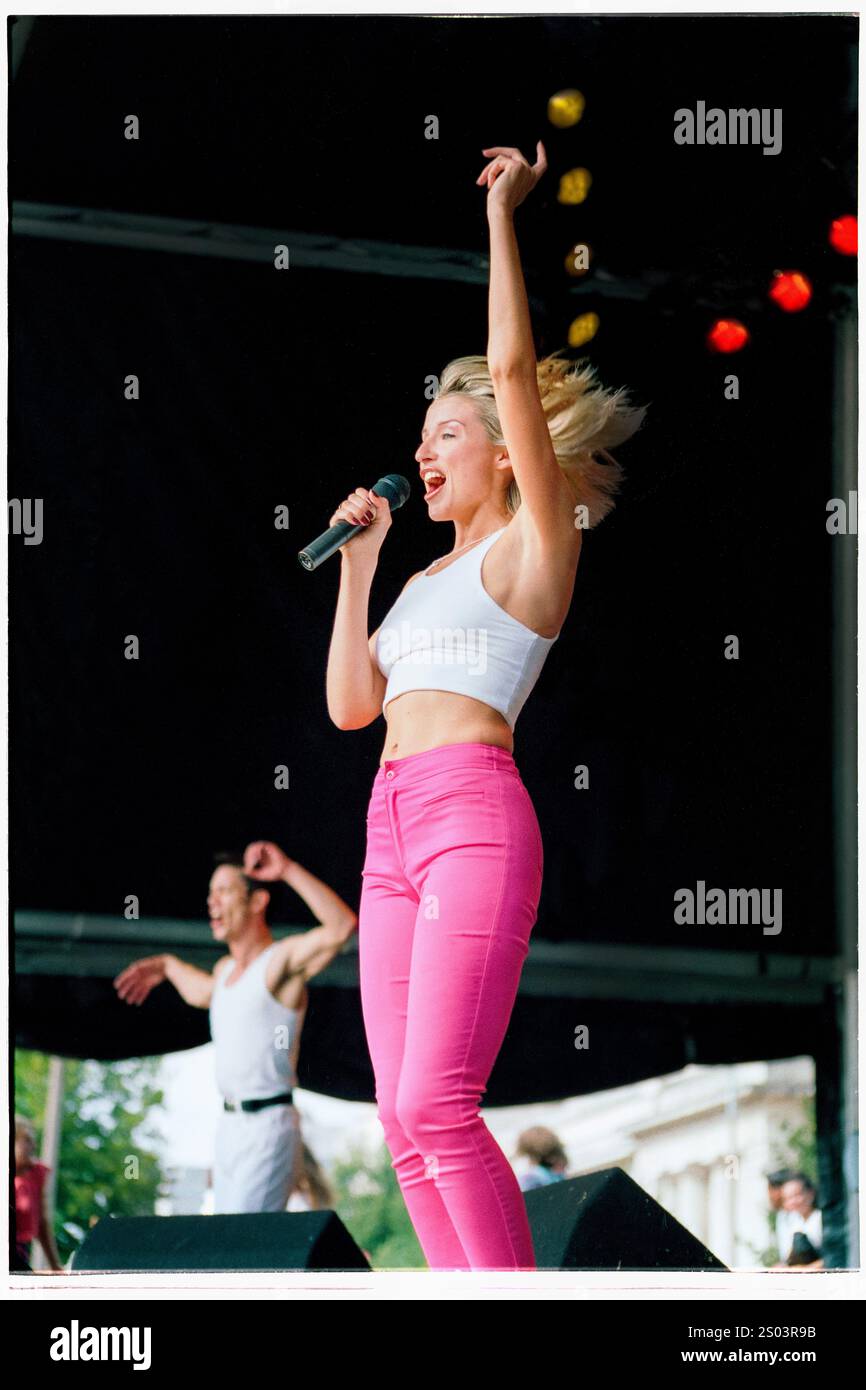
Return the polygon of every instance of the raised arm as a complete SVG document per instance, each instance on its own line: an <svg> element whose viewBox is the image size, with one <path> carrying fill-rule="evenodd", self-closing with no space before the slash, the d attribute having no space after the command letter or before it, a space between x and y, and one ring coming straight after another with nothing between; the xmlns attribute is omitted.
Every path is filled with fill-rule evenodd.
<svg viewBox="0 0 866 1390"><path fill-rule="evenodd" d="M514 224L514 212L548 167L543 144L538 141L538 161L531 167L517 148L495 146L482 151L491 158L476 183L488 182L487 211L490 239L489 330L487 359L503 434L521 499L518 515L522 527L527 527L542 546L561 540L564 530L573 529L573 496L554 452L537 385L537 364L528 302Z"/></svg>
<svg viewBox="0 0 866 1390"><path fill-rule="evenodd" d="M279 944L276 952L281 968L281 982L299 975L306 981L325 968L343 948L356 929L358 922L357 914L334 890L296 861L292 860L273 842L252 842L245 851L244 867L247 874L266 883L280 880L297 892L320 922L319 926L283 939Z"/></svg>
<svg viewBox="0 0 866 1390"><path fill-rule="evenodd" d="M299 895L322 924L350 935L357 925L357 916L351 907L329 886L289 856L275 842L259 841L248 845L244 853L244 872L248 876L264 883L282 881Z"/></svg>

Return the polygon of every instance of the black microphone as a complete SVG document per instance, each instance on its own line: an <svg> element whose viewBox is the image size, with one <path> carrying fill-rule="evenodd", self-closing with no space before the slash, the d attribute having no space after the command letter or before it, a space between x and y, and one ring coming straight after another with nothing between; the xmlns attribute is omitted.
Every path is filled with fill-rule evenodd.
<svg viewBox="0 0 866 1390"><path fill-rule="evenodd" d="M349 539L365 528L361 525L341 520L329 528L297 555L300 563L307 571L312 571L333 554ZM408 480L400 474L389 474L380 479L371 490L387 500L392 513L408 499L411 489Z"/></svg>

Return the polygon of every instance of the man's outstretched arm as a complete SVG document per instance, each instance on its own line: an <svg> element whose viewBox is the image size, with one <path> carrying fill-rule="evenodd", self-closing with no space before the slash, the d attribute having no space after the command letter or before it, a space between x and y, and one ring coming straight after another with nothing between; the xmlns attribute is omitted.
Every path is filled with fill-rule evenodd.
<svg viewBox="0 0 866 1390"><path fill-rule="evenodd" d="M121 999L130 1004L141 1005L155 987L166 980L172 984L183 999L193 1007L206 1008L210 1005L214 982L214 975L169 954L160 954L133 962L115 978L114 985Z"/></svg>

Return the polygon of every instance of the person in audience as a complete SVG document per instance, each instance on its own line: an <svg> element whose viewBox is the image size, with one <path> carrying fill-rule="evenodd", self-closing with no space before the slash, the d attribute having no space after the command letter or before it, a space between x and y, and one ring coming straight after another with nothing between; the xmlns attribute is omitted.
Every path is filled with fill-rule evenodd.
<svg viewBox="0 0 866 1390"><path fill-rule="evenodd" d="M543 1126L534 1126L523 1131L519 1137L515 1157L530 1160L530 1167L519 1176L519 1184L522 1191L530 1191L563 1179L567 1176L568 1160L563 1146L553 1131Z"/></svg>
<svg viewBox="0 0 866 1390"><path fill-rule="evenodd" d="M30 1122L22 1116L15 1116L15 1256L12 1268L21 1271L31 1270L31 1247L34 1240L38 1240L52 1272L62 1272L63 1267L58 1254L51 1222L48 1215L45 1190L51 1169L35 1157L35 1136Z"/></svg>
<svg viewBox="0 0 866 1390"><path fill-rule="evenodd" d="M777 1225L777 1237L780 1259L773 1269L823 1270L822 1246L823 1240L822 1215L817 1203L817 1189L805 1173L795 1172L786 1178L782 1185L782 1223L780 1231Z"/></svg>

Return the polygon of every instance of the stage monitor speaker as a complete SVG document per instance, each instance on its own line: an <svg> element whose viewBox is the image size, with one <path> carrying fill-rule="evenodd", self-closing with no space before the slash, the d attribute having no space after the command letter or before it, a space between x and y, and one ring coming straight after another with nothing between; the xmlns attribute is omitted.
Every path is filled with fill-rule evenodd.
<svg viewBox="0 0 866 1390"><path fill-rule="evenodd" d="M355 1271L372 1268L334 1211L322 1210L307 1212L235 1214L199 1216L105 1217L90 1231L71 1261L73 1271L128 1272L261 1272L311 1270Z"/></svg>
<svg viewBox="0 0 866 1390"><path fill-rule="evenodd" d="M727 1267L693 1235L634 1182L621 1168L611 1168L576 1178L560 1180L524 1193L538 1270L637 1270L727 1271Z"/></svg>

